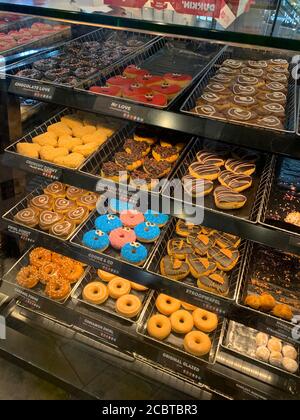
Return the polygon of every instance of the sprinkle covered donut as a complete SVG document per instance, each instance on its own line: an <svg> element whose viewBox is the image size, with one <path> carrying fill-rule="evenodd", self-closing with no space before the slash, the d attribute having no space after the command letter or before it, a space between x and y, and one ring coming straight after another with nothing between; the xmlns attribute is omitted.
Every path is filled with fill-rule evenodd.
<svg viewBox="0 0 300 420"><path fill-rule="evenodd" d="M161 227L165 225L168 221L169 220L169 216L165 214L152 210L147 210L145 214L144 213L145 220L151 223L155 223L157 226Z"/></svg>
<svg viewBox="0 0 300 420"><path fill-rule="evenodd" d="M83 244L88 247L97 251L102 252L109 246L109 238L107 234L99 230L92 230L84 234L83 240Z"/></svg>
<svg viewBox="0 0 300 420"><path fill-rule="evenodd" d="M140 266L144 263L147 257L148 253L147 248L141 244L137 242L133 242L126 244L121 250L121 256L124 260L125 261L132 264Z"/></svg>
<svg viewBox="0 0 300 420"><path fill-rule="evenodd" d="M160 235L160 229L156 224L149 222L143 222L136 226L134 229L135 234L138 241L148 243L156 241Z"/></svg>
<svg viewBox="0 0 300 420"><path fill-rule="evenodd" d="M145 219L143 214L142 213L137 211L138 210L123 210L120 215L120 219L124 226L131 228L133 228L141 223L143 223Z"/></svg>
<svg viewBox="0 0 300 420"><path fill-rule="evenodd" d="M109 234L109 233L115 229L122 227L122 223L119 217L115 215L111 214L107 214L98 217L95 222L96 229L98 229L105 233Z"/></svg>
<svg viewBox="0 0 300 420"><path fill-rule="evenodd" d="M116 249L120 249L125 245L128 243L133 242L136 240L136 236L135 232L131 229L127 227L121 227L119 228L114 230L110 233L109 238L111 246Z"/></svg>

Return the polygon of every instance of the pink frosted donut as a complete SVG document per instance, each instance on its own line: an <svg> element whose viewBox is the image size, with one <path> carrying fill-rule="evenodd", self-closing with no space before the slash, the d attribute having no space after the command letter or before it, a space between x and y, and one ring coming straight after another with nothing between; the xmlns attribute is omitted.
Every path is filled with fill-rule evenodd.
<svg viewBox="0 0 300 420"><path fill-rule="evenodd" d="M126 227L133 228L139 224L144 222L144 215L136 210L125 210L120 213L120 217L121 221Z"/></svg>
<svg viewBox="0 0 300 420"><path fill-rule="evenodd" d="M119 250L120 249L125 245L128 243L135 242L136 240L136 236L135 232L131 229L127 227L123 227L115 229L110 233L109 237L110 243L112 247Z"/></svg>

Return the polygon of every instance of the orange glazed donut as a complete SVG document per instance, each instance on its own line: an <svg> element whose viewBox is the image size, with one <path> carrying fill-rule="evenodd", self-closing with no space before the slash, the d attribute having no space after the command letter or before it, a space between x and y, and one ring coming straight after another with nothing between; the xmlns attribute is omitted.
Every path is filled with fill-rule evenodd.
<svg viewBox="0 0 300 420"><path fill-rule="evenodd" d="M200 330L206 333L209 333L213 331L217 328L218 324L218 319L217 315L208 311L198 308L193 312L193 316L195 327Z"/></svg>
<svg viewBox="0 0 300 420"><path fill-rule="evenodd" d="M47 284L45 289L45 293L52 299L55 300L60 301L64 299L68 296L71 291L71 287L69 282L66 280L61 278L57 278L53 277Z"/></svg>
<svg viewBox="0 0 300 420"><path fill-rule="evenodd" d="M129 281L120 277L115 277L114 279L109 282L108 287L109 294L113 299L117 299L124 295L129 294L131 289L131 285Z"/></svg>
<svg viewBox="0 0 300 420"><path fill-rule="evenodd" d="M22 268L17 275L16 279L18 284L23 287L31 289L32 288L36 286L39 282L39 277L38 270L36 267L32 266L28 266Z"/></svg>
<svg viewBox="0 0 300 420"><path fill-rule="evenodd" d="M88 302L94 304L101 304L105 302L108 299L109 295L108 290L106 285L100 282L96 281L94 281L85 286L82 293L83 299Z"/></svg>
<svg viewBox="0 0 300 420"><path fill-rule="evenodd" d="M193 305L189 304L185 302L181 302L182 307L186 310L191 311L193 311L197 309L197 307Z"/></svg>
<svg viewBox="0 0 300 420"><path fill-rule="evenodd" d="M181 305L180 301L174 298L164 294L161 294L157 297L156 302L156 307L160 313L164 315L169 316L174 312L179 310L181 306Z"/></svg>
<svg viewBox="0 0 300 420"><path fill-rule="evenodd" d="M97 269L97 273L100 279L106 282L110 282L112 279L116 277L116 275L99 269L98 271Z"/></svg>
<svg viewBox="0 0 300 420"><path fill-rule="evenodd" d="M211 341L208 335L205 334L199 331L191 331L185 336L184 341L184 347L185 351L196 356L203 356L209 353L212 345Z"/></svg>
<svg viewBox="0 0 300 420"><path fill-rule="evenodd" d="M118 313L124 316L124 317L131 318L135 317L140 311L142 306L142 304L140 300L137 296L130 294L126 294L128 295L124 295L117 299L116 304L116 309L117 313Z"/></svg>
<svg viewBox="0 0 300 420"><path fill-rule="evenodd" d="M65 264L60 268L60 272L61 276L70 282L70 284L77 282L83 275L84 274L84 270L81 264L74 261L75 262L70 262Z"/></svg>
<svg viewBox="0 0 300 420"><path fill-rule="evenodd" d="M132 289L135 290L140 291L144 291L148 290L148 288L142 285L132 282L130 282L131 286Z"/></svg>
<svg viewBox="0 0 300 420"><path fill-rule="evenodd" d="M41 247L37 247L39 248L35 248L32 252L31 251L29 256L30 264L38 268L39 268L45 264L45 262L51 262L52 258L52 254L51 251Z"/></svg>
<svg viewBox="0 0 300 420"><path fill-rule="evenodd" d="M171 323L168 317L165 316L160 314L156 314L150 318L147 324L147 329L148 333L150 336L159 340L163 340L169 336L171 332Z"/></svg>
<svg viewBox="0 0 300 420"><path fill-rule="evenodd" d="M170 318L172 330L177 333L182 334L186 334L190 332L193 329L194 325L193 316L188 311L184 310L179 310L171 314Z"/></svg>
<svg viewBox="0 0 300 420"><path fill-rule="evenodd" d="M59 276L60 267L58 264L51 262L49 263L45 263L39 270L40 282L44 284L47 284L51 279L56 278Z"/></svg>

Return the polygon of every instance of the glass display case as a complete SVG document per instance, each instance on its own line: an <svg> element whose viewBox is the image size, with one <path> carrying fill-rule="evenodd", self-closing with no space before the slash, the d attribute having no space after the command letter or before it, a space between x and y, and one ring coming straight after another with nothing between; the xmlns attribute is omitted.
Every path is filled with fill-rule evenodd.
<svg viewBox="0 0 300 420"><path fill-rule="evenodd" d="M22 1L0 1L1 93L0 133L1 147L1 232L0 345L1 353L83 396L104 399L109 397L98 390L103 380L103 367L125 373L143 389L167 385L187 397L202 399L299 399L300 303L299 92L298 86L299 30L297 2L277 1L154 1L62 1ZM150 391L130 395L119 386L114 399L163 398ZM56 354L57 364L51 363L51 354Z"/></svg>

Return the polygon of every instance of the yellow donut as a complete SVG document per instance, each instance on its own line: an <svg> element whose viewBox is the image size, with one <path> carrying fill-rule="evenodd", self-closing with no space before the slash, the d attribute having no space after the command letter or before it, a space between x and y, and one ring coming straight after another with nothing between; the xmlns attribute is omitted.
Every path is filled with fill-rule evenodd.
<svg viewBox="0 0 300 420"><path fill-rule="evenodd" d="M170 318L172 330L177 333L180 334L186 334L190 332L193 329L194 325L193 317L190 312L189 312L185 310L179 310L171 314Z"/></svg>
<svg viewBox="0 0 300 420"><path fill-rule="evenodd" d="M131 294L127 294L120 297L116 302L116 311L120 314L128 318L132 318L136 316L140 312L142 305L141 301L140 300L137 296Z"/></svg>
<svg viewBox="0 0 300 420"><path fill-rule="evenodd" d="M130 293L131 289L131 285L129 281L124 279L120 277L116 277L110 281L108 285L108 288L109 294L113 299L117 299L124 295L126 295Z"/></svg>
<svg viewBox="0 0 300 420"><path fill-rule="evenodd" d="M179 310L181 306L181 302L178 300L174 298L164 294L161 294L157 297L156 302L156 307L160 313L164 315L169 316L174 312Z"/></svg>
<svg viewBox="0 0 300 420"><path fill-rule="evenodd" d="M144 291L148 290L148 288L142 285L132 282L130 282L131 284L131 288L134 290L140 291Z"/></svg>
<svg viewBox="0 0 300 420"><path fill-rule="evenodd" d="M218 319L217 315L208 311L198 308L193 312L193 316L195 327L202 331L206 333L209 333L213 331L217 328L218 324Z"/></svg>
<svg viewBox="0 0 300 420"><path fill-rule="evenodd" d="M168 317L165 316L160 314L157 314L152 316L149 320L147 324L147 329L148 333L150 336L159 340L163 340L169 336L171 332L171 323Z"/></svg>
<svg viewBox="0 0 300 420"><path fill-rule="evenodd" d="M95 281L90 283L84 287L82 294L83 294L83 299L88 302L94 304L101 304L105 302L108 298L109 296L107 287L103 283Z"/></svg>
<svg viewBox="0 0 300 420"><path fill-rule="evenodd" d="M97 269L97 273L100 279L106 282L110 282L112 279L116 277L116 275L114 274L112 274L103 270L99 269L98 271Z"/></svg>
<svg viewBox="0 0 300 420"><path fill-rule="evenodd" d="M184 347L185 351L196 356L203 356L209 353L212 345L211 341L208 335L205 334L199 331L191 331L185 336L184 341Z"/></svg>
<svg viewBox="0 0 300 420"><path fill-rule="evenodd" d="M197 307L193 305L189 304L185 302L181 302L182 307L186 310L191 311L193 311L197 309Z"/></svg>

